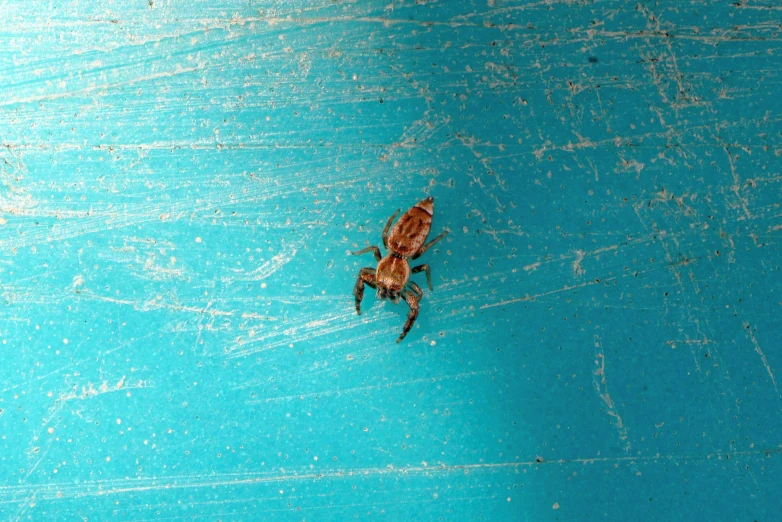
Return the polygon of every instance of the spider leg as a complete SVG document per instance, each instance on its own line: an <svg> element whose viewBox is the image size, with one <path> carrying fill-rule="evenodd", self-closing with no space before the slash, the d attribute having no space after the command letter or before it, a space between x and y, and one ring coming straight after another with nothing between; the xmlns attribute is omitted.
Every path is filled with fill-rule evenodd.
<svg viewBox="0 0 782 522"><path fill-rule="evenodd" d="M402 332L396 342L400 342L405 337L412 327L418 315L419 307L418 300L413 292L403 291L402 295L410 307L410 311Z"/></svg>
<svg viewBox="0 0 782 522"><path fill-rule="evenodd" d="M375 269L371 268L361 268L358 278L354 287L355 305L357 313L360 315L360 304L363 298L365 284L372 288L376 288L376 282Z"/></svg>
<svg viewBox="0 0 782 522"><path fill-rule="evenodd" d="M363 249L355 252L351 252L352 255L360 255L372 251L377 261L380 261L382 257L380 253L379 248L376 246L370 246L368 247Z"/></svg>
<svg viewBox="0 0 782 522"><path fill-rule="evenodd" d="M401 209L398 209L389 219L383 231L382 236L384 247L388 250L388 234L392 223L394 219L399 213Z"/></svg>
<svg viewBox="0 0 782 522"><path fill-rule="evenodd" d="M416 298L420 301L423 295L423 292L419 285L418 285L414 282L410 281L408 284L408 289L414 293Z"/></svg>
<svg viewBox="0 0 782 522"><path fill-rule="evenodd" d="M431 290L433 289L431 281L431 273L430 268L427 263L411 268L411 273L417 273L423 271L426 273L427 283L429 289Z"/></svg>
<svg viewBox="0 0 782 522"><path fill-rule="evenodd" d="M442 233L434 239L428 243L424 245L421 249L410 258L414 260L421 256L422 254L448 234L447 230Z"/></svg>

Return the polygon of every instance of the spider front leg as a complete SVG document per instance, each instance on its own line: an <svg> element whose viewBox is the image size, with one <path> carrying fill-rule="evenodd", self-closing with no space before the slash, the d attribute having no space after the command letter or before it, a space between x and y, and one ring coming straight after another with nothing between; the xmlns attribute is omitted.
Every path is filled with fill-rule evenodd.
<svg viewBox="0 0 782 522"><path fill-rule="evenodd" d="M415 282L410 281L408 284L409 290L410 290L414 293L416 298L420 301L423 295L423 292L421 288Z"/></svg>
<svg viewBox="0 0 782 522"><path fill-rule="evenodd" d="M402 295L410 308L410 311L402 332L396 342L400 342L405 337L412 327L418 315L419 307L418 300L413 292L404 291Z"/></svg>
<svg viewBox="0 0 782 522"><path fill-rule="evenodd" d="M352 255L361 255L370 251L374 253L374 256L378 262L382 259L382 257L378 247L376 246L370 246L368 247L363 249L355 252L351 252Z"/></svg>
<svg viewBox="0 0 782 522"><path fill-rule="evenodd" d="M376 288L376 282L375 269L371 268L362 268L359 273L358 279L354 287L355 305L358 316L361 314L360 308L360 304L363 298L365 284L372 288Z"/></svg>

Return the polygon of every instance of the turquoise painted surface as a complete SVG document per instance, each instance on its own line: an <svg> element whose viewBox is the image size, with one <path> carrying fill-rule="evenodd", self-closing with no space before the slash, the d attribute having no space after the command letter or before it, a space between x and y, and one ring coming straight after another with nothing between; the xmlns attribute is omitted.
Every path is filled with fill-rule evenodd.
<svg viewBox="0 0 782 522"><path fill-rule="evenodd" d="M780 206L780 8L767 3L636 2L340 2L170 1L28 2L2 2L0 113L0 282L0 518L7 520L354 520L777 520L782 443L780 404ZM354 313L351 292L358 270L372 261L346 253L379 240L386 218L429 194L436 196L434 232L449 228L449 238L421 259L432 266L435 289L424 297L418 322L403 344L395 345L407 308L366 298L361 318Z"/></svg>

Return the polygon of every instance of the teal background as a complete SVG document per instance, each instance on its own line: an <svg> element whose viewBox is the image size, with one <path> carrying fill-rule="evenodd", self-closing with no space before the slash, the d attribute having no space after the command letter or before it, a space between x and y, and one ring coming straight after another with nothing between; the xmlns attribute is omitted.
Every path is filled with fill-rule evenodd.
<svg viewBox="0 0 782 522"><path fill-rule="evenodd" d="M780 521L782 426L777 371L782 365L780 256L782 10L770 2L426 1L99 0L95 2L7 0L0 4L0 289L0 520L677 520ZM366 295L362 316L355 315L351 292L358 270L373 260L347 253L379 241L387 217L430 194L436 198L433 235L448 228L450 235L420 259L432 267L434 291L425 293L418 322L402 344L395 344L408 309Z"/></svg>

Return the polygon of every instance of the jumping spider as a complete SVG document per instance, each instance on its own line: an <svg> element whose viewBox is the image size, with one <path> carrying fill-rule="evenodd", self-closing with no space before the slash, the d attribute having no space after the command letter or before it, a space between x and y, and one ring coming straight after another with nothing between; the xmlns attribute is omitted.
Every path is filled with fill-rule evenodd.
<svg viewBox="0 0 782 522"><path fill-rule="evenodd" d="M423 292L417 284L409 280L411 274L425 271L428 288L432 290L430 267L426 264L410 267L407 259L416 259L432 246L446 236L448 232L444 232L428 243L424 244L431 228L434 206L431 195L403 214L392 230L391 225L400 210L396 211L389 219L383 231L382 237L384 246L389 253L383 258L377 246L371 246L351 254L356 255L372 252L378 262L377 269L367 267L361 269L354 289L356 311L360 315L360 304L363 297L365 284L377 290L377 298L382 299L388 298L396 305L402 297L411 308L402 332L396 342L400 342L407 334L412 327L418 315L419 305Z"/></svg>

